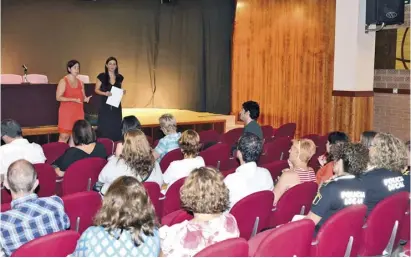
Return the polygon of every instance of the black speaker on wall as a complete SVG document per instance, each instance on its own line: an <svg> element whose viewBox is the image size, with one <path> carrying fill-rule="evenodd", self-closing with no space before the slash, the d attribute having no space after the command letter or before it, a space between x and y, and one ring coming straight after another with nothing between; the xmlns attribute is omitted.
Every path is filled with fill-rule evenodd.
<svg viewBox="0 0 411 258"><path fill-rule="evenodd" d="M366 5L366 25L375 24L379 25L383 23L386 25L403 24L404 22L404 12L405 0L367 0Z"/></svg>

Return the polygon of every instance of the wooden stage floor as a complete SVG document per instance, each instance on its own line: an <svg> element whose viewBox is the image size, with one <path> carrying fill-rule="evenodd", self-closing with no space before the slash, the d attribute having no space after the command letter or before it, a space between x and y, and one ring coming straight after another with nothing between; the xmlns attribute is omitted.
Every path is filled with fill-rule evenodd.
<svg viewBox="0 0 411 258"><path fill-rule="evenodd" d="M235 121L236 117L232 115L223 115L205 112L197 112L188 110L174 109L143 108L123 108L123 117L133 115L139 119L146 134L151 136L154 138L158 138L160 132L158 119L162 114L169 113L173 114L176 119L180 131L185 130L190 128L199 131L213 129L221 133L223 133L232 128L235 127ZM52 126L28 127L23 127L23 136L45 135L56 134L58 133L57 125L50 125Z"/></svg>

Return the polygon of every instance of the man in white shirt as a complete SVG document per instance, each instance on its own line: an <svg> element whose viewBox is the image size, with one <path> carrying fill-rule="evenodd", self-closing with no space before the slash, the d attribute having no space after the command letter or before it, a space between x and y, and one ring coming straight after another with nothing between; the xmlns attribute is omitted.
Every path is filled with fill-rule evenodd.
<svg viewBox="0 0 411 258"><path fill-rule="evenodd" d="M266 190L273 191L274 185L270 172L266 168L257 167L256 163L262 151L263 143L259 138L259 137L251 133L245 133L240 139L238 143L236 155L239 160L241 165L236 169L235 173L228 175L224 181L229 190L230 200L230 209L240 200L249 195L258 192Z"/></svg>
<svg viewBox="0 0 411 258"><path fill-rule="evenodd" d="M14 120L10 119L6 119L1 122L1 134L2 140L7 144L0 146L0 176L3 177L7 172L8 168L10 164L17 160L24 159L28 161L33 164L40 163L44 163L46 159L43 150L41 146L35 143L29 143L28 140L22 137L22 131L21 126Z"/></svg>

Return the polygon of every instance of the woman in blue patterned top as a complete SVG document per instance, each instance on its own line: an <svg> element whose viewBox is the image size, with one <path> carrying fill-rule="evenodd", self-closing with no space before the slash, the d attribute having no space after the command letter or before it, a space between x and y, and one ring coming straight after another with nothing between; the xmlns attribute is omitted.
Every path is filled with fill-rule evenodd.
<svg viewBox="0 0 411 258"><path fill-rule="evenodd" d="M160 239L154 209L149 197L144 187L135 177L123 176L113 182L109 188L104 198L102 206L95 219L95 226L90 227L83 233L78 241L76 248L72 256L81 257L98 257L102 256L111 257L157 257L160 253Z"/></svg>

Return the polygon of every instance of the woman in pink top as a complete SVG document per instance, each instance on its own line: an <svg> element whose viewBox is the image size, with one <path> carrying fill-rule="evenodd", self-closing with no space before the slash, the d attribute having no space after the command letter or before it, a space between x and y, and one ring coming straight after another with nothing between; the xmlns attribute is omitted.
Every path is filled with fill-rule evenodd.
<svg viewBox="0 0 411 258"><path fill-rule="evenodd" d="M316 181L315 173L313 169L307 165L313 155L315 154L316 149L316 145L312 140L308 139L302 139L300 140L293 140L292 143L293 143L289 151L290 154L288 162L290 167L291 168L283 170L282 174L274 188L274 196L275 194L274 205L275 205L284 193L290 188L301 183L313 181Z"/></svg>
<svg viewBox="0 0 411 258"><path fill-rule="evenodd" d="M160 228L161 247L163 256L190 257L194 255L206 247L218 242L231 238L239 237L239 231L236 220L230 213L222 213L229 208L229 192L224 183L222 174L212 168L202 167L192 171L185 181L180 191L181 201L186 210L193 212L194 216L192 220L176 224L170 227L164 226Z"/></svg>

